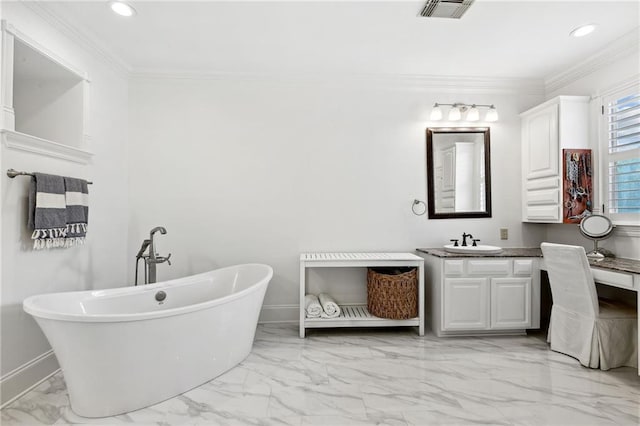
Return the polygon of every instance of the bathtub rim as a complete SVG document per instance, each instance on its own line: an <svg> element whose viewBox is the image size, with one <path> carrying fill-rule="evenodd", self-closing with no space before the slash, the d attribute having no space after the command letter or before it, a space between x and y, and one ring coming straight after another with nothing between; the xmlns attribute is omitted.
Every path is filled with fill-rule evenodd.
<svg viewBox="0 0 640 426"><path fill-rule="evenodd" d="M181 315L229 303L257 290L264 283L268 284L273 276L273 269L270 265L258 263L248 263L228 266L201 273L147 285L119 287L110 289L73 291L67 292L46 293L31 296L23 301L23 310L37 319L45 319L70 322L101 323L141 321ZM138 313L99 314L77 313L67 313L45 308L37 304L38 300L53 295L64 294L70 297L77 296L79 304L85 297L104 297L104 295L123 295L136 292L152 292L170 288L174 286L191 284L192 280L207 276L218 271L237 269L244 266L257 266L266 268L267 274L245 289L222 297L184 306L163 310Z"/></svg>

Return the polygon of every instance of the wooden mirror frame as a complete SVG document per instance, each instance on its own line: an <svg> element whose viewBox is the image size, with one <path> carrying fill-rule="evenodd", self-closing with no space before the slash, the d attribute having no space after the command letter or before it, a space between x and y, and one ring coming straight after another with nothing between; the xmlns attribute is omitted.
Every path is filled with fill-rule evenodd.
<svg viewBox="0 0 640 426"><path fill-rule="evenodd" d="M444 127L440 128L434 127L426 129L427 159L427 183L428 215L429 219L475 218L483 218L492 216L491 188L490 152L490 127ZM484 143L485 190L485 198L486 202L484 211L436 213L435 209L434 184L434 166L433 139L435 135L441 133L477 133L483 135Z"/></svg>

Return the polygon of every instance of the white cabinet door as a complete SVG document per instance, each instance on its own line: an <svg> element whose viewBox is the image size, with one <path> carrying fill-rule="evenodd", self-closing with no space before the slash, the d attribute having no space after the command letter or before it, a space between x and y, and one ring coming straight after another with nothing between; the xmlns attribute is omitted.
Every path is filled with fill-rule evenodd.
<svg viewBox="0 0 640 426"><path fill-rule="evenodd" d="M559 180L559 106L556 102L523 117L522 128L522 171L524 196L523 197L523 222L556 222L560 221Z"/></svg>
<svg viewBox="0 0 640 426"><path fill-rule="evenodd" d="M443 316L443 330L466 330L489 329L489 286L487 278L444 278Z"/></svg>
<svg viewBox="0 0 640 426"><path fill-rule="evenodd" d="M542 109L523 119L522 135L523 141L523 176L526 180L537 179L552 176L558 176L559 172L559 142L558 119L558 104L552 104Z"/></svg>
<svg viewBox="0 0 640 426"><path fill-rule="evenodd" d="M531 301L532 279L523 277L519 278L511 277L513 278L491 278L491 329L525 328L531 326Z"/></svg>

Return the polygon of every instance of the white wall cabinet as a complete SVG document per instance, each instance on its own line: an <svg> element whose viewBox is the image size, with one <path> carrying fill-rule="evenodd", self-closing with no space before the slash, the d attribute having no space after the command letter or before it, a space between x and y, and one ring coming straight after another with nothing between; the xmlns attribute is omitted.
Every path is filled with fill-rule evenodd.
<svg viewBox="0 0 640 426"><path fill-rule="evenodd" d="M539 274L534 273L538 268L538 258L475 257L454 258L425 255L427 305L430 306L430 325L438 337L454 335L522 333L528 328L539 328L540 294Z"/></svg>
<svg viewBox="0 0 640 426"><path fill-rule="evenodd" d="M589 117L589 96L559 96L521 114L522 126L522 221L527 222L562 223L562 148L588 148Z"/></svg>

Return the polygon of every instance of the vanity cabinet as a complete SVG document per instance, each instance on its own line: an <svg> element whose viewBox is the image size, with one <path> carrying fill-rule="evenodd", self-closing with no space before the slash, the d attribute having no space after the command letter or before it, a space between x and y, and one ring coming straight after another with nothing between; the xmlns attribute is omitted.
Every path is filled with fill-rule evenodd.
<svg viewBox="0 0 640 426"><path fill-rule="evenodd" d="M430 313L431 327L438 337L454 335L522 333L528 328L539 328L540 292L539 274L534 273L538 268L538 258L502 257L467 257L455 258L448 254L443 257L431 255L423 255L425 262L428 304L431 308Z"/></svg>
<svg viewBox="0 0 640 426"><path fill-rule="evenodd" d="M522 222L562 223L563 181L562 170L562 148L588 148L589 117L589 96L559 96L521 114L522 138Z"/></svg>

